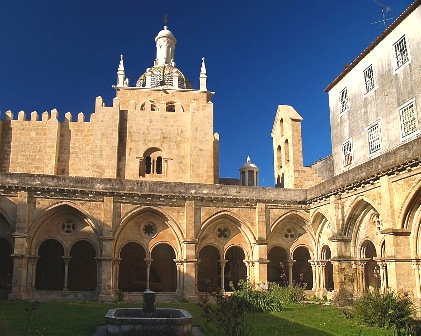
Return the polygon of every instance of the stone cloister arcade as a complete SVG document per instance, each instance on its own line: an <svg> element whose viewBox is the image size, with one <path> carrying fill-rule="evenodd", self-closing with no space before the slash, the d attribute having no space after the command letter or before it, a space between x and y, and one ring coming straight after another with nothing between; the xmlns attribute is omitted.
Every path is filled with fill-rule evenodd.
<svg viewBox="0 0 421 336"><path fill-rule="evenodd" d="M36 212L26 229L13 221L4 207L0 210L0 283L3 296L34 299L77 299L102 300L115 298L118 292L123 292L127 299L134 298L147 288L161 293L162 297L195 296L204 289L204 282L209 281L228 292L237 287L239 279L247 279L264 288L270 281L281 285L300 284L320 298L342 286L347 286L357 295L367 290L405 289L411 291L416 299L421 298L420 281L420 225L421 187L411 189L400 209L401 225L397 228L385 228L387 217L373 199L365 195L357 195L344 200L341 206L345 210L342 222L334 218L338 203L333 197L329 203L310 207L304 211L300 209L283 211L268 209L263 221L268 224L260 227L247 219L252 218L240 208L215 208L203 210L202 220L191 229L182 221L184 208L149 206L133 206L111 228L89 214L89 207L77 202L52 202L46 207ZM187 240L187 231L193 232L193 239ZM188 247L193 246L193 253L189 254ZM12 205L3 199L1 204ZM402 284L404 275L406 284Z"/></svg>

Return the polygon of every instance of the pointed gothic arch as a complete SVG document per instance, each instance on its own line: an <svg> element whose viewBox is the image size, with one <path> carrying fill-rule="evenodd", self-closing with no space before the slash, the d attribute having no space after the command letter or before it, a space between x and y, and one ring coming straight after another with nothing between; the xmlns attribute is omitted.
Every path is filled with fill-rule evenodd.
<svg viewBox="0 0 421 336"><path fill-rule="evenodd" d="M158 243L161 232L168 229L171 233L171 241L168 240L164 241L172 246L178 259L181 255L182 251L182 247L181 243L184 239L184 234L178 222L163 209L159 207L143 206L129 210L122 218L119 225L114 229L115 245L114 252L117 253L125 243L132 240L134 235L139 238L136 241L143 243L148 254L154 244ZM155 224L155 232L149 237L142 232L143 225L147 225L149 223Z"/></svg>
<svg viewBox="0 0 421 336"><path fill-rule="evenodd" d="M205 240L210 238L208 237L214 237L223 247L239 233L244 241L244 247L248 255L252 255L252 246L256 240L254 234L250 229L248 225L241 219L233 213L228 211L220 211L210 216L203 222L200 230L197 234L197 238L199 243L199 250L202 246L211 243ZM226 237L225 233L230 234Z"/></svg>
<svg viewBox="0 0 421 336"><path fill-rule="evenodd" d="M381 209L374 201L364 196L362 197L358 197L350 206L347 212L348 216L345 220L345 224L341 231L342 235L347 237L351 237L360 224L365 215L371 210L373 210L380 215L377 209Z"/></svg>

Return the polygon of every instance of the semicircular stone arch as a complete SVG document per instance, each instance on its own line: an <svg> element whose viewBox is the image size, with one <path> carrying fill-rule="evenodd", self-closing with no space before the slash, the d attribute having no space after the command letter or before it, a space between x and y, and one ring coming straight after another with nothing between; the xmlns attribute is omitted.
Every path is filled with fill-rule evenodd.
<svg viewBox="0 0 421 336"><path fill-rule="evenodd" d="M153 246L151 253L151 260L150 273L158 275L153 279L151 279L149 288L153 291L158 292L175 292L177 288L177 268L175 260L176 259L176 255L173 247L166 243L160 243Z"/></svg>
<svg viewBox="0 0 421 336"><path fill-rule="evenodd" d="M196 285L199 292L207 292L215 288L221 288L221 251L215 246L210 244L202 247L197 253L198 257L197 280Z"/></svg>

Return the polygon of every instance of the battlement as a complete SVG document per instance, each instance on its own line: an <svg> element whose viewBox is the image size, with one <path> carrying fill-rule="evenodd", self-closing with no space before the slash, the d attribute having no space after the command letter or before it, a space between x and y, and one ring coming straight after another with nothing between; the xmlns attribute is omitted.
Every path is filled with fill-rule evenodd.
<svg viewBox="0 0 421 336"><path fill-rule="evenodd" d="M0 111L0 120L11 121L19 121L42 122L46 122L52 120L59 121L59 113L56 109L52 109L50 112L46 111L42 112L41 115L36 111L32 111L29 115L29 119L27 113L22 110L17 113L17 117L13 112L9 110L4 113L4 118L2 118ZM73 120L73 115L69 112L64 113L64 120L61 122L88 122L85 117L85 114L82 112L78 113L76 120Z"/></svg>

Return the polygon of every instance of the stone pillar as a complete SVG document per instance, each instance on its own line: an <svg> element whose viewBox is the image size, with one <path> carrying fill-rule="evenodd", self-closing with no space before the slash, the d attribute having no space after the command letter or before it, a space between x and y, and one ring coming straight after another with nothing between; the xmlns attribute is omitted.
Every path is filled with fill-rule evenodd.
<svg viewBox="0 0 421 336"><path fill-rule="evenodd" d="M112 279L111 287L112 295L114 295L119 289L119 285L118 281L119 277L119 265L122 259L120 258L115 258L111 260L112 266Z"/></svg>
<svg viewBox="0 0 421 336"><path fill-rule="evenodd" d="M412 264L413 270L414 268L415 284L415 289L414 293L415 299L421 299L421 283L420 276L421 260L414 260Z"/></svg>
<svg viewBox="0 0 421 336"><path fill-rule="evenodd" d="M286 261L286 262L288 269L288 282L289 286L292 286L293 284L293 266L294 260L290 260Z"/></svg>
<svg viewBox="0 0 421 336"><path fill-rule="evenodd" d="M64 282L64 286L63 291L68 291L68 268L71 257L62 257L63 261L64 259L65 267Z"/></svg>
<svg viewBox="0 0 421 336"><path fill-rule="evenodd" d="M326 280L326 268L327 260L324 260L320 261L320 289L319 294L320 298L322 298L327 295Z"/></svg>
<svg viewBox="0 0 421 336"><path fill-rule="evenodd" d="M225 271L224 269L226 264L228 260L220 260L221 276L221 282L220 284L221 288L221 292L224 293L225 291Z"/></svg>
<svg viewBox="0 0 421 336"><path fill-rule="evenodd" d="M252 261L248 260L246 261L245 261L247 269L247 278L251 283L255 283L254 270L255 263Z"/></svg>
<svg viewBox="0 0 421 336"><path fill-rule="evenodd" d="M383 261L378 261L379 273L379 278L380 292L382 293L386 293L387 291L388 284L387 283L387 263Z"/></svg>
<svg viewBox="0 0 421 336"><path fill-rule="evenodd" d="M365 267L366 261L365 261L360 260L356 262L357 269L356 290L358 294L363 294L365 291L366 284L365 281Z"/></svg>
<svg viewBox="0 0 421 336"><path fill-rule="evenodd" d="M179 296L183 296L183 286L182 288L183 282L183 267L184 263L183 260L181 260L175 259L177 274L177 280L176 291Z"/></svg>
<svg viewBox="0 0 421 336"><path fill-rule="evenodd" d="M312 291L317 292L318 286L317 287L318 277L319 279L317 272L318 274L318 266L317 261L313 261L309 261L309 262L312 268L313 285L312 290Z"/></svg>
<svg viewBox="0 0 421 336"><path fill-rule="evenodd" d="M147 267L146 280L146 291L150 291L149 285L150 275L150 270L151 264L153 260L154 259L148 259L146 258L144 259Z"/></svg>
<svg viewBox="0 0 421 336"><path fill-rule="evenodd" d="M267 283L268 271L267 272L269 261L267 257L267 246L268 242L265 240L260 240L262 241L258 241L256 247L257 251L257 260L254 265L255 265L254 270L254 282L257 283Z"/></svg>
<svg viewBox="0 0 421 336"><path fill-rule="evenodd" d="M26 234L29 221L29 209L30 201L28 193L20 190L17 194L16 219L16 231L14 234L14 248L12 256L13 260L13 267L12 290L9 295L9 299L14 300L21 300L27 298L27 289L28 262L27 257L29 253L30 237Z"/></svg>
<svg viewBox="0 0 421 336"><path fill-rule="evenodd" d="M195 247L196 249L195 241L185 241L184 244L185 245L184 252L184 275L183 273L184 278L183 285L184 295L186 299L192 299L196 298L197 289L196 285L197 269L196 265L197 261L195 253Z"/></svg>
<svg viewBox="0 0 421 336"><path fill-rule="evenodd" d="M113 267L113 249L114 237L106 236L101 237L102 243L102 257L97 258L99 264L98 283L99 297L99 301L104 301L106 302L114 300L114 294L118 289L116 286L117 281L115 279L117 275L118 278L118 264Z"/></svg>
<svg viewBox="0 0 421 336"><path fill-rule="evenodd" d="M26 285L27 279L27 258L22 255L12 254L13 262L13 269L12 288L11 292L8 297L11 300L23 300L27 298L27 289Z"/></svg>
<svg viewBox="0 0 421 336"><path fill-rule="evenodd" d="M27 285L28 281L28 260L27 256L29 236L22 234L14 234L14 253L12 254L13 262L13 269L12 288L11 292L8 296L10 300L22 300L27 299L27 295L28 289Z"/></svg>
<svg viewBox="0 0 421 336"><path fill-rule="evenodd" d="M28 269L27 286L29 291L31 292L35 289L36 271L36 265L39 258L38 256L29 256L28 259Z"/></svg>

